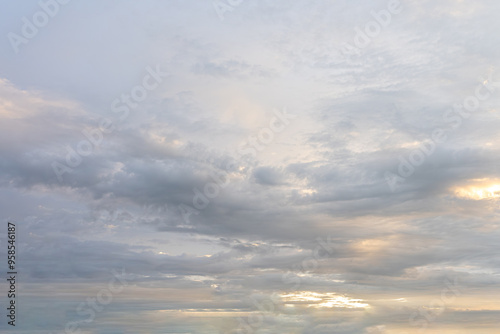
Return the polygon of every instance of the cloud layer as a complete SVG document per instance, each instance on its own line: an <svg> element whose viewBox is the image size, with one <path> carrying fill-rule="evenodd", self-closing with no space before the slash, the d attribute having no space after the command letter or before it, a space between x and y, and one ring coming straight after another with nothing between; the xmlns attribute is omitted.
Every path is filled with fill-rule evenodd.
<svg viewBox="0 0 500 334"><path fill-rule="evenodd" d="M59 333L80 331L86 334L151 333L386 333L497 333L500 325L498 236L500 147L498 143L500 89L497 2L484 0L471 3L455 0L425 1L232 1L54 2L7 4L1 14L2 43L0 81L0 206L4 221L17 223L20 272L18 333ZM26 22L37 23L36 16L48 4L57 10L33 37L26 37ZM9 33L17 34L28 42L14 45ZM0 333L12 332L7 322L0 322ZM0 232L2 244L7 241L6 229Z"/></svg>

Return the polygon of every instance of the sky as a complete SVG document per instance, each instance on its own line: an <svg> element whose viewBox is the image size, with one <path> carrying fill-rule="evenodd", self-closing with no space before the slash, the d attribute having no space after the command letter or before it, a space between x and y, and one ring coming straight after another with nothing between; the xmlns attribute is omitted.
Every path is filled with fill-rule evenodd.
<svg viewBox="0 0 500 334"><path fill-rule="evenodd" d="M498 252L500 204L500 38L499 1L489 0L300 0L114 1L50 0L14 2L3 0L0 18L0 195L2 272L7 276L7 221L16 224L16 327L7 323L8 281L2 282L0 333L39 334L249 334L417 334L485 334L500 333L500 257Z"/></svg>

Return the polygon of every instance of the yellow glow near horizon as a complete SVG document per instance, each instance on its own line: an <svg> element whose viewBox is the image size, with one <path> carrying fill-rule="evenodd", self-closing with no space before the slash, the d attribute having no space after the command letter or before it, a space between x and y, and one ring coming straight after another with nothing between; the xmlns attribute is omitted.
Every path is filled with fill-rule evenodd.
<svg viewBox="0 0 500 334"><path fill-rule="evenodd" d="M286 304L300 304L315 308L330 308L334 307L349 308L370 308L369 304L363 303L361 299L354 299L341 295L334 293L319 293L307 291L300 292L280 295Z"/></svg>
<svg viewBox="0 0 500 334"><path fill-rule="evenodd" d="M455 195L461 198L471 199L475 200L492 199L500 197L500 180L486 180L476 180L473 184L461 187L454 188Z"/></svg>

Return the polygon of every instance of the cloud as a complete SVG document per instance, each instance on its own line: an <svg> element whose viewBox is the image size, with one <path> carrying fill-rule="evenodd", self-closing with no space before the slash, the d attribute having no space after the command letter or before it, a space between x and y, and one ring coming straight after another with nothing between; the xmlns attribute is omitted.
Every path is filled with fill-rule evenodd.
<svg viewBox="0 0 500 334"><path fill-rule="evenodd" d="M19 267L23 279L20 333L62 331L66 323L83 319L76 308L107 285L113 270L125 269L130 285L81 329L83 333L155 333L166 327L174 333L234 333L239 327L256 332L316 333L384 333L417 331L424 322L430 332L495 333L499 307L493 297L498 291L498 199L493 196L464 196L469 192L498 186L498 35L497 4L486 0L472 4L454 0L402 2L402 10L354 56L345 55L345 43L354 44L358 33L377 20L373 15L389 8L387 1L288 2L262 0L234 5L221 22L211 2L173 2L69 3L15 56L5 38L0 85L0 209L4 221L15 221L18 227ZM142 83L147 66L157 66L169 75L121 120L112 104ZM273 297L292 293L298 296L342 296L343 300L362 300L370 308L312 307L297 302L291 306ZM36 4L15 4L3 13L3 35L21 29L23 16L30 17L40 7ZM265 145L260 137L275 116L274 110L285 110L295 117ZM460 294L436 316L422 315L454 281ZM455 108L459 104L489 88L493 90L473 111ZM394 189L388 185L386 174L399 175L403 168L412 169ZM83 155L83 144L101 131L102 140ZM441 128L446 139L432 147L434 130ZM54 161L68 168L60 181L53 167ZM107 118L115 128L107 134L99 126ZM422 163L407 164L422 151ZM328 242L331 253L320 250ZM4 322L0 334L9 332ZM0 240L7 243L5 230Z"/></svg>

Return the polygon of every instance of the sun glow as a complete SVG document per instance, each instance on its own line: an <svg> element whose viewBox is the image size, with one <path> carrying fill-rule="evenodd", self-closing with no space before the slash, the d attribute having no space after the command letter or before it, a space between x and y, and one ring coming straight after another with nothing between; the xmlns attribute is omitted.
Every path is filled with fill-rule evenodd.
<svg viewBox="0 0 500 334"><path fill-rule="evenodd" d="M461 198L471 199L475 200L492 199L500 197L500 181L496 180L493 182L490 180L479 180L473 184L462 187L458 187L454 189L455 195Z"/></svg>
<svg viewBox="0 0 500 334"><path fill-rule="evenodd" d="M307 291L300 292L287 294L280 295L280 296L286 304L304 305L308 307L319 308L331 308L335 307L348 308L367 308L371 307L366 303L362 303L363 300L359 299L354 299L341 295L334 293L319 293Z"/></svg>

